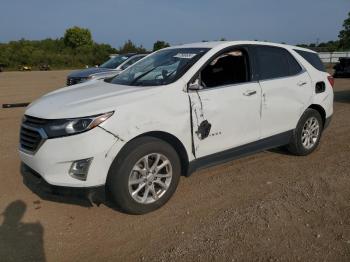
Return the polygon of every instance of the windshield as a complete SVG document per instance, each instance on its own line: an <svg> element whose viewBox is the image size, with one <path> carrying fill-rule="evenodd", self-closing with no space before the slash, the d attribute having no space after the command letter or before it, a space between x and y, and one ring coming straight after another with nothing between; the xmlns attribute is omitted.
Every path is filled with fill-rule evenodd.
<svg viewBox="0 0 350 262"><path fill-rule="evenodd" d="M150 55L127 69L111 80L111 83L116 84L135 86L152 86L165 85L173 82L179 78L204 54L210 49L207 48L178 48L174 49L170 49L162 50Z"/></svg>
<svg viewBox="0 0 350 262"><path fill-rule="evenodd" d="M100 68L104 68L115 69L124 62L131 56L129 55L118 55L116 56L111 58L106 62L101 65Z"/></svg>

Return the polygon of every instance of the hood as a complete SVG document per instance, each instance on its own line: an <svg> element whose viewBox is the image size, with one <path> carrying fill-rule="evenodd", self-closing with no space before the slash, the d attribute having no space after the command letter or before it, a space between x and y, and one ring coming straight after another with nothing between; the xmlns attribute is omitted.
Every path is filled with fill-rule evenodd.
<svg viewBox="0 0 350 262"><path fill-rule="evenodd" d="M156 91L157 87L125 86L107 83L102 80L94 80L79 84L72 87L66 87L47 94L30 104L27 108L25 114L39 118L50 119L84 117L116 110L120 105L140 99L144 99L148 96L154 94Z"/></svg>
<svg viewBox="0 0 350 262"><path fill-rule="evenodd" d="M92 67L94 68L89 68L81 70L75 71L68 75L69 79L70 77L75 78L83 78L88 77L94 74L106 72L111 72L115 71L115 70L107 68L103 68L97 67L98 68Z"/></svg>

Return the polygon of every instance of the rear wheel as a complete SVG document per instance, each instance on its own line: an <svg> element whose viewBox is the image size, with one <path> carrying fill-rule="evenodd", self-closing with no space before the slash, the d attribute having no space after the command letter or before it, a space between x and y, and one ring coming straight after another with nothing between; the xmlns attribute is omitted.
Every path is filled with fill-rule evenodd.
<svg viewBox="0 0 350 262"><path fill-rule="evenodd" d="M151 137L143 137L134 140L127 145L113 163L109 171L107 184L112 200L116 203L119 208L128 213L135 214L141 214L153 211L166 203L174 193L177 187L180 178L181 166L179 158L175 150L167 143L159 139Z"/></svg>
<svg viewBox="0 0 350 262"><path fill-rule="evenodd" d="M302 156L307 155L314 151L317 147L319 143L322 134L323 128L323 122L319 112L313 109L307 109L304 113L300 119L296 129L295 128L291 143L289 144L288 149L293 154Z"/></svg>

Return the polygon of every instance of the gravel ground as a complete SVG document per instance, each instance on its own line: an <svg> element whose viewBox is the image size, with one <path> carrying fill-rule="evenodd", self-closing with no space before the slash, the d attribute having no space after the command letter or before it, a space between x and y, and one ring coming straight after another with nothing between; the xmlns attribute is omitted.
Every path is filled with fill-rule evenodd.
<svg viewBox="0 0 350 262"><path fill-rule="evenodd" d="M83 202L74 201L69 203L60 199L44 200L32 192L23 184L19 169L20 162L17 154L19 126L24 109L0 109L0 237L0 261L180 261L350 261L350 80L337 78L335 90L335 113L330 127L325 131L319 148L308 157L297 157L280 150L272 150L197 172L188 178L181 178L178 190L166 206L155 212L141 216L126 215L104 205L89 207ZM63 85L68 71L51 71L47 72L12 72L0 73L0 103L28 102Z"/></svg>

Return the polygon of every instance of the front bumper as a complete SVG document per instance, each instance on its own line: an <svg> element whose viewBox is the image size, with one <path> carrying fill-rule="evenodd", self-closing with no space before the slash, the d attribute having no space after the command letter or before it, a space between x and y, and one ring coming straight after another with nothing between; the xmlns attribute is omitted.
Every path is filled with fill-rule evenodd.
<svg viewBox="0 0 350 262"><path fill-rule="evenodd" d="M109 168L122 144L117 138L100 127L97 127L87 132L76 135L46 140L35 154L30 154L19 150L19 154L22 162L37 173L49 184L54 186L73 187L93 187L100 186L105 184ZM80 180L73 177L68 173L73 161L79 160L88 158L93 158L88 171L87 178L85 181Z"/></svg>
<svg viewBox="0 0 350 262"><path fill-rule="evenodd" d="M90 187L78 188L57 186L51 185L46 182L38 173L22 162L20 169L23 179L24 184L32 191L38 195L43 199L52 200L56 200L59 202L65 202L74 203L85 206L90 206L94 203L100 204L106 201L106 195L105 186Z"/></svg>

